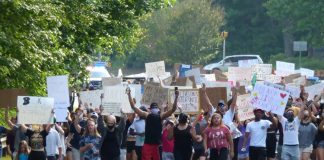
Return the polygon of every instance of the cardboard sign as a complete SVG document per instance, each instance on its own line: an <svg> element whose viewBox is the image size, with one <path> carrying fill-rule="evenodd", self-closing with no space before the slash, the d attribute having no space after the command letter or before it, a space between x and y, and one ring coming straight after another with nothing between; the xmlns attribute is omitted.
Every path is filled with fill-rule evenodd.
<svg viewBox="0 0 324 160"><path fill-rule="evenodd" d="M133 113L133 111L131 107L129 102L128 95L125 93L127 86L107 86L109 87L104 87L104 96L102 104L103 108L103 113L101 114L106 115L113 114L117 116L120 116L122 110L125 113ZM135 97L136 92L135 89L130 87L132 97Z"/></svg>
<svg viewBox="0 0 324 160"><path fill-rule="evenodd" d="M198 113L200 109L200 101L199 90L197 89L179 89L179 95L177 105L181 108L184 113ZM170 104L169 107L172 107L175 97L174 89L170 89L169 92L168 104ZM179 112L178 108L176 112L178 112L179 114Z"/></svg>
<svg viewBox="0 0 324 160"><path fill-rule="evenodd" d="M80 92L80 101L81 101L83 106L87 108L91 108L96 109L94 108L99 108L101 104L101 98L100 98L103 93L104 93L103 90L93 90L91 91L84 91Z"/></svg>
<svg viewBox="0 0 324 160"><path fill-rule="evenodd" d="M197 84L201 84L202 82L200 74L200 69L198 68L194 68L196 69L192 69L185 72L185 77L188 77L193 76L195 80L196 85Z"/></svg>
<svg viewBox="0 0 324 160"><path fill-rule="evenodd" d="M52 124L53 122L54 117L52 113L52 112L54 105L54 98L42 97L22 96L18 96L17 102L17 106L19 110L18 115L18 124Z"/></svg>
<svg viewBox="0 0 324 160"><path fill-rule="evenodd" d="M271 112L279 115L283 115L286 105L287 102L289 97L289 93L285 91L261 84L257 83L254 88L254 89L251 94L250 101L253 107L262 109L266 111L271 111Z"/></svg>
<svg viewBox="0 0 324 160"><path fill-rule="evenodd" d="M227 82L228 80L227 76L220 71L218 70L214 70L214 73L217 81L223 81Z"/></svg>
<svg viewBox="0 0 324 160"><path fill-rule="evenodd" d="M122 78L120 77L103 77L102 80L102 86L110 86L121 85L122 83Z"/></svg>
<svg viewBox="0 0 324 160"><path fill-rule="evenodd" d="M240 81L251 81L252 79L252 69L250 68L231 67L229 67L228 70L228 80L231 81L235 81L233 82Z"/></svg>
<svg viewBox="0 0 324 160"><path fill-rule="evenodd" d="M302 76L293 80L293 83L299 86L302 85L306 85L306 81L307 81L305 76Z"/></svg>
<svg viewBox="0 0 324 160"><path fill-rule="evenodd" d="M288 76L286 75L294 74L295 72L295 64L293 63L284 62L280 61L276 61L276 75L283 76Z"/></svg>
<svg viewBox="0 0 324 160"><path fill-rule="evenodd" d="M266 75L271 75L272 71L272 64L255 64L257 65L253 65L252 68L252 74L255 74L256 73L257 80L266 80Z"/></svg>
<svg viewBox="0 0 324 160"><path fill-rule="evenodd" d="M8 106L9 107L16 107L17 105L17 96L22 96L27 95L26 91L23 89L2 89L4 90L0 90L0 108L3 107L4 107L4 108Z"/></svg>
<svg viewBox="0 0 324 160"><path fill-rule="evenodd" d="M244 68L249 68L253 66L254 65L259 64L259 60L257 59L248 59L246 60L239 60L238 62L238 66Z"/></svg>
<svg viewBox="0 0 324 160"><path fill-rule="evenodd" d="M296 79L302 76L301 75L300 73L295 73L297 74L291 74L287 76L284 77L286 83L294 83L294 79Z"/></svg>
<svg viewBox="0 0 324 160"><path fill-rule="evenodd" d="M164 75L165 73L165 65L164 61L159 61L157 62L145 63L145 67L147 76L151 77Z"/></svg>
<svg viewBox="0 0 324 160"><path fill-rule="evenodd" d="M47 77L47 89L48 97L50 97L54 98L54 108L58 108L65 109L70 106L69 92L68 83L68 77L67 75L63 75L61 76L55 76Z"/></svg>
<svg viewBox="0 0 324 160"><path fill-rule="evenodd" d="M158 85L146 84L144 86L144 93L142 99L142 104L150 105L150 104L154 102L158 104L160 108L161 106L167 102L168 98L168 89L164 88Z"/></svg>
<svg viewBox="0 0 324 160"><path fill-rule="evenodd" d="M304 68L300 68L300 72L302 76L306 76L307 78L310 77L314 77L315 73L315 71L313 70L308 69Z"/></svg>
<svg viewBox="0 0 324 160"><path fill-rule="evenodd" d="M324 88L324 83L320 83L310 86L305 87L305 91L308 92L309 96L308 95L308 100L309 100L313 99L315 95L320 95Z"/></svg>
<svg viewBox="0 0 324 160"><path fill-rule="evenodd" d="M211 88L206 88L206 92L209 99L213 106L217 106L220 100L222 100L226 103L228 99L227 92L227 88L225 87L213 87ZM202 101L201 102L201 108L205 110L206 112L207 107L204 101ZM202 100L203 98L202 90L200 88L199 92L200 90L200 99Z"/></svg>
<svg viewBox="0 0 324 160"><path fill-rule="evenodd" d="M254 114L253 109L254 109L250 102L250 96L249 94L245 94L243 95L239 95L237 98L237 102L238 116L240 120L241 121L245 121L245 120L254 118Z"/></svg>
<svg viewBox="0 0 324 160"><path fill-rule="evenodd" d="M316 70L315 72L315 76L322 78L324 77L324 70Z"/></svg>
<svg viewBox="0 0 324 160"><path fill-rule="evenodd" d="M179 77L185 77L185 72L192 69L192 66L190 65L185 64L181 64L179 67Z"/></svg>

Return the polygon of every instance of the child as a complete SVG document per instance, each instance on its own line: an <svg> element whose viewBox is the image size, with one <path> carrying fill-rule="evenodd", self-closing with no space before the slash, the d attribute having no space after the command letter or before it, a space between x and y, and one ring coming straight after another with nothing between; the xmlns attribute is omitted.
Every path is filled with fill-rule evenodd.
<svg viewBox="0 0 324 160"><path fill-rule="evenodd" d="M17 154L16 160L28 160L28 156L30 151L29 152L29 147L26 141L24 140L22 140L19 145L18 156Z"/></svg>

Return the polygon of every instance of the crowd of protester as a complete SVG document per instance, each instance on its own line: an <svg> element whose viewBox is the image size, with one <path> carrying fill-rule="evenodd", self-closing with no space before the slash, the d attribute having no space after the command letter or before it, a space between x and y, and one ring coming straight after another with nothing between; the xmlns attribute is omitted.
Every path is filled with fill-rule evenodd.
<svg viewBox="0 0 324 160"><path fill-rule="evenodd" d="M99 106L94 109L82 107L82 102L77 110L68 112L67 122L55 122L51 124L38 125L30 124L17 124L17 117L8 117L8 109L5 115L9 128L0 127L0 133L7 133L7 150L13 160L117 160L202 160L206 159L213 160L249 160L272 160L276 159L289 160L306 160L310 159L324 160L324 103L320 103L321 95L316 96L308 102L308 95L302 86L300 98L295 99L289 98L283 117L278 115L258 109L254 109L255 118L241 121L237 115L237 108L236 101L238 94L236 87L232 88L232 98L227 102L221 101L214 107L206 93L206 88L203 84L201 92L205 106L201 114L186 114L181 111L176 113L179 94L176 90L174 102L165 110L154 101L147 107L138 105L131 96L130 89L125 90L134 113L122 113L118 116L110 115L102 115L103 109Z"/></svg>

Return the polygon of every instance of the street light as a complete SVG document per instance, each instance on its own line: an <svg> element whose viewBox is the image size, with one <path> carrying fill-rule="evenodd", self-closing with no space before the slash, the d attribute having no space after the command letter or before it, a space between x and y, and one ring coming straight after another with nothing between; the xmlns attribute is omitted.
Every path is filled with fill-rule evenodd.
<svg viewBox="0 0 324 160"><path fill-rule="evenodd" d="M221 31L221 36L223 39L223 60L225 57L225 53L226 49L225 51L226 45L226 39L228 36L228 32L224 31L222 33Z"/></svg>

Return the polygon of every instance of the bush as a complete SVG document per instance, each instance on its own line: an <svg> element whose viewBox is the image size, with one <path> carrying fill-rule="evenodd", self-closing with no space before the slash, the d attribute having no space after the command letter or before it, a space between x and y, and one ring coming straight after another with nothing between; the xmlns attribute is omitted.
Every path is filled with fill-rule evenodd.
<svg viewBox="0 0 324 160"><path fill-rule="evenodd" d="M307 57L301 57L301 66L302 68L306 68L314 70L319 70L324 69L324 65L323 60L319 58ZM276 61L282 61L286 62L295 63L295 68L298 69L299 67L299 57L288 57L285 55L281 53L280 54L272 55L271 54L270 59L268 63L273 64L274 68L276 64Z"/></svg>

